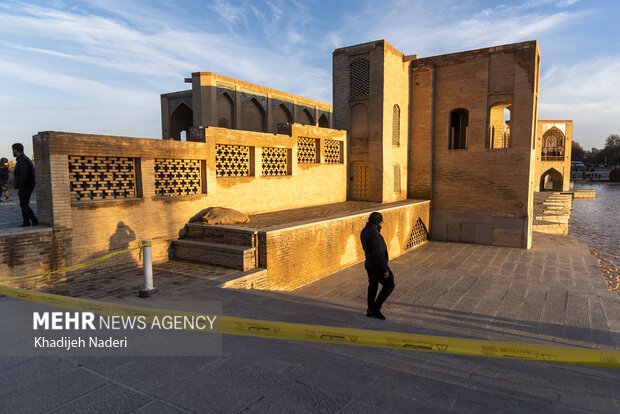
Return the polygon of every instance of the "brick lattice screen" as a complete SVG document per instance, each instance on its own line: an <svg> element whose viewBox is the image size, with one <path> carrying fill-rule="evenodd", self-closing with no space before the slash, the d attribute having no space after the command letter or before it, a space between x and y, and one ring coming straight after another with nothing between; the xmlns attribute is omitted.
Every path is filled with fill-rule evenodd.
<svg viewBox="0 0 620 414"><path fill-rule="evenodd" d="M266 176L276 176L287 175L288 171L288 157L287 155L288 151L286 148L282 148L262 147L262 174Z"/></svg>
<svg viewBox="0 0 620 414"><path fill-rule="evenodd" d="M420 217L418 219L413 228L410 235L405 248L409 249L428 240L428 233L426 228Z"/></svg>
<svg viewBox="0 0 620 414"><path fill-rule="evenodd" d="M356 58L350 65L350 97L353 99L367 98L369 94L370 76L370 63L368 58Z"/></svg>
<svg viewBox="0 0 620 414"><path fill-rule="evenodd" d="M299 137L297 141L297 157L298 163L318 163L318 140L313 138Z"/></svg>
<svg viewBox="0 0 620 414"><path fill-rule="evenodd" d="M98 200L132 198L136 197L135 172L135 163L133 158L92 156L68 156L69 180L72 200Z"/></svg>
<svg viewBox="0 0 620 414"><path fill-rule="evenodd" d="M225 145L217 144L216 147L216 177L250 176L250 147L246 146Z"/></svg>
<svg viewBox="0 0 620 414"><path fill-rule="evenodd" d="M335 140L325 140L325 144L324 157L325 162L335 164L342 163L342 142Z"/></svg>
<svg viewBox="0 0 620 414"><path fill-rule="evenodd" d="M392 130L392 145L397 146L401 145L400 144L400 109L398 105L394 105L393 109Z"/></svg>
<svg viewBox="0 0 620 414"><path fill-rule="evenodd" d="M199 160L167 159L155 159L154 165L155 177L155 193L159 196L178 196L200 194L202 189L201 184L201 164Z"/></svg>

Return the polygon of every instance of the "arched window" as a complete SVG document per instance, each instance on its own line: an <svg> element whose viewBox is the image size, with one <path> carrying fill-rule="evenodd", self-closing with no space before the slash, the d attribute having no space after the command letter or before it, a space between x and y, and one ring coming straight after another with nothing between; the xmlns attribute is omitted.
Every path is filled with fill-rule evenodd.
<svg viewBox="0 0 620 414"><path fill-rule="evenodd" d="M451 110L450 115L449 142L449 149L467 149L468 118L468 110L461 108Z"/></svg>
<svg viewBox="0 0 620 414"><path fill-rule="evenodd" d="M393 105L392 128L392 145L399 146L400 144L400 109L398 105Z"/></svg>
<svg viewBox="0 0 620 414"><path fill-rule="evenodd" d="M234 129L235 128L234 119L234 105L233 100L227 92L223 92L218 96L217 101L218 127Z"/></svg>
<svg viewBox="0 0 620 414"><path fill-rule="evenodd" d="M368 58L357 58L350 63L350 97L353 99L365 98L369 96L370 73L370 63Z"/></svg>
<svg viewBox="0 0 620 414"><path fill-rule="evenodd" d="M181 140L181 131L189 131L189 129L193 124L193 111L184 103L180 103L174 110L171 115L170 120L170 139Z"/></svg>
<svg viewBox="0 0 620 414"><path fill-rule="evenodd" d="M512 105L507 103L498 103L490 107L489 122L489 135L488 148L510 148L511 144L511 128L512 120L511 116Z"/></svg>
<svg viewBox="0 0 620 414"><path fill-rule="evenodd" d="M544 133L542 140L542 151L541 155L543 161L549 161L554 160L558 161L563 160L564 156L564 150L565 136L558 128L554 126Z"/></svg>
<svg viewBox="0 0 620 414"><path fill-rule="evenodd" d="M319 118L319 123L318 121L319 127L328 128L329 128L329 121L325 114L322 114Z"/></svg>
<svg viewBox="0 0 620 414"><path fill-rule="evenodd" d="M401 173L399 164L394 164L394 184L393 182L394 188L394 192L396 193L400 193L401 191Z"/></svg>
<svg viewBox="0 0 620 414"><path fill-rule="evenodd" d="M291 114L288 109L284 104L280 104L276 106L273 112L272 121L273 119L273 126L272 131L277 133L278 129L278 125L283 124L291 123L293 122Z"/></svg>
<svg viewBox="0 0 620 414"><path fill-rule="evenodd" d="M250 131L265 132L265 113L262 106L260 104L255 98L251 98L243 104L241 112L241 129Z"/></svg>

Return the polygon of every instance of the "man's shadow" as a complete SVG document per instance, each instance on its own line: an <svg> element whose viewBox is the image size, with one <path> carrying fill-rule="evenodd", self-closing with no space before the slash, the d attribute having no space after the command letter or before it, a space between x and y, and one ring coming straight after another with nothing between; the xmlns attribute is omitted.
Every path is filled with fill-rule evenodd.
<svg viewBox="0 0 620 414"><path fill-rule="evenodd" d="M127 249L130 247L130 243L136 240L135 232L128 226L124 222L120 221L117 225L116 231L110 236L108 251L111 252ZM119 264L137 263L130 252L128 252L118 256L114 260Z"/></svg>

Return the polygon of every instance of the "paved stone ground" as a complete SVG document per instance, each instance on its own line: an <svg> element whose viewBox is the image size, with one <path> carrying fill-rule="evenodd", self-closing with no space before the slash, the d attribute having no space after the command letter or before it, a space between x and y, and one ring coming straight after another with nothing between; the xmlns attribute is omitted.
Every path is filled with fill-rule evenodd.
<svg viewBox="0 0 620 414"><path fill-rule="evenodd" d="M5 412L266 412L329 412L348 413L371 412L490 412L615 413L620 411L620 370L475 357L457 356L225 336L221 357L133 358L0 358L0 411ZM364 317L366 278L361 263L293 292L273 292L224 290L213 287L224 274L214 274L214 269L175 262L155 266L156 285L162 293L147 300L154 304L161 300L221 300L225 314L255 318L394 331L547 344L562 344L609 349L620 349L620 302L617 295L607 290L597 263L581 240L536 233L534 248L530 250L435 242L428 243L390 262L398 285L385 308L386 322ZM140 271L133 270L107 275L98 282L82 280L48 289L53 292L135 302L136 287L140 286Z"/></svg>
<svg viewBox="0 0 620 414"><path fill-rule="evenodd" d="M11 189L13 190L9 190L11 201L7 202L2 196L2 202L0 202L0 232L4 229L19 227L23 221L21 210L19 206L19 199L17 194L17 190ZM30 204L36 216L37 210L36 195L33 193Z"/></svg>

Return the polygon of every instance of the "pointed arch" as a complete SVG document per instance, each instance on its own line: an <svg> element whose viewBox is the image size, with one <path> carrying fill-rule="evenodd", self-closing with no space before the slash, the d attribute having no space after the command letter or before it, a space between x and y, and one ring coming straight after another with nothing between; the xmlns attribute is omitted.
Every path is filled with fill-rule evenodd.
<svg viewBox="0 0 620 414"><path fill-rule="evenodd" d="M251 98L244 103L241 110L241 129L244 130L260 132L266 132L265 112L262 106L255 98Z"/></svg>
<svg viewBox="0 0 620 414"><path fill-rule="evenodd" d="M184 103L180 103L174 110L170 116L170 139L179 140L181 139L181 131L186 131L186 135L189 131L189 128L193 126L193 112L191 108Z"/></svg>
<svg viewBox="0 0 620 414"><path fill-rule="evenodd" d="M561 173L554 168L550 168L544 172L541 176L540 181L540 191L550 190L557 191L563 191L563 177Z"/></svg>
<svg viewBox="0 0 620 414"><path fill-rule="evenodd" d="M318 126L321 127L325 128L329 128L329 121L326 115L325 114L321 114L321 115L319 118Z"/></svg>
<svg viewBox="0 0 620 414"><path fill-rule="evenodd" d="M314 125L314 118L310 112L306 107L298 112L298 123L302 124L303 125Z"/></svg>
<svg viewBox="0 0 620 414"><path fill-rule="evenodd" d="M558 128L554 126L548 130L543 134L542 142L541 155L543 160L549 160L553 159L555 160L563 158L564 154L565 144L565 135Z"/></svg>
<svg viewBox="0 0 620 414"><path fill-rule="evenodd" d="M273 112L272 119L272 131L277 133L278 129L278 125L281 124L292 123L293 119L291 113L285 105L281 103L281 104L277 105Z"/></svg>
<svg viewBox="0 0 620 414"><path fill-rule="evenodd" d="M233 129L235 129L234 104L233 98L229 94L228 92L223 92L218 96L217 101L217 107L218 127Z"/></svg>

